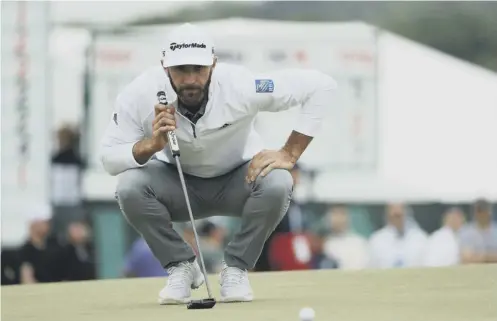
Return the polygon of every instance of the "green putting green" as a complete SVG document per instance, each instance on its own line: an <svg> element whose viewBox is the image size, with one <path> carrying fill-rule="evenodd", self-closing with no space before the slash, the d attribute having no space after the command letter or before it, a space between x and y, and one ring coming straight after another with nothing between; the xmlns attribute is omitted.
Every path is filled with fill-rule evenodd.
<svg viewBox="0 0 497 321"><path fill-rule="evenodd" d="M350 271L316 271L269 273L251 273L250 278L256 299L250 303L217 304L212 310L187 310L185 306L159 306L156 302L158 292L165 283L164 279L129 279L2 287L2 321L79 321L83 320L122 321L163 321L167 320L182 321L209 321L230 320L285 321L298 320L299 309L306 306L314 308L316 315L315 321L471 321L497 321L497 265L441 268ZM211 276L211 282L217 297L219 291L218 276ZM194 291L194 298L206 297L205 286Z"/></svg>

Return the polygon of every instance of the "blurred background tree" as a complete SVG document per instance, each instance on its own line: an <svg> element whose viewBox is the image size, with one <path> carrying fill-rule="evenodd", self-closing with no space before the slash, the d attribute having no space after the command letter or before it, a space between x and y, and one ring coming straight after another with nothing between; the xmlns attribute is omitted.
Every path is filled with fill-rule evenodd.
<svg viewBox="0 0 497 321"><path fill-rule="evenodd" d="M363 21L435 48L449 54L485 67L497 71L497 6L497 2L406 2L371 2L367 1L351 2L298 1L256 2L224 2L208 2L198 7L188 8L169 16L148 17L134 21L129 25L140 25L199 21L235 17L282 20L315 21Z"/></svg>

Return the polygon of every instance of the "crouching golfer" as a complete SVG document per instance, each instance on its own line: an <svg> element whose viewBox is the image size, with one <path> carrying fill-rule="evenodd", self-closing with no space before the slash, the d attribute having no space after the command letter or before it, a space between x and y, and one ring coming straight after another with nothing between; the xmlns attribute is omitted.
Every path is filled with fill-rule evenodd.
<svg viewBox="0 0 497 321"><path fill-rule="evenodd" d="M191 24L184 24L170 32L159 65L145 71L124 88L117 97L114 112L104 135L101 147L101 161L109 174L118 176L116 198L126 219L143 237L156 257L169 274L167 285L159 293L159 304L189 303L192 289L198 288L204 280L193 250L172 228L172 222L189 221L189 215L174 160L168 147L167 132L175 129L181 152L181 161L195 219L218 215L228 215L241 217L241 227L225 250L223 269L220 275L221 301L252 301L254 296L246 272L255 265L265 242L287 211L293 188L290 171L321 126L323 112L330 106L336 85L332 78L318 71L291 69L265 74L255 74L241 66L216 63L213 42L203 30ZM280 150L264 150L262 141L253 128L254 119L259 111L279 112L294 106L301 109L298 123ZM161 90L167 94L169 105L158 104L157 94Z"/></svg>

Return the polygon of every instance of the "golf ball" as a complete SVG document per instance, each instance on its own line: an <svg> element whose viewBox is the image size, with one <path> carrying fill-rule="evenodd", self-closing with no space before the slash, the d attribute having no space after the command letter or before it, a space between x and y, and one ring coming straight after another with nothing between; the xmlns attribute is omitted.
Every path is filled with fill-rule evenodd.
<svg viewBox="0 0 497 321"><path fill-rule="evenodd" d="M315 310L309 307L306 307L301 309L299 314L300 318L301 321L313 321L315 316Z"/></svg>

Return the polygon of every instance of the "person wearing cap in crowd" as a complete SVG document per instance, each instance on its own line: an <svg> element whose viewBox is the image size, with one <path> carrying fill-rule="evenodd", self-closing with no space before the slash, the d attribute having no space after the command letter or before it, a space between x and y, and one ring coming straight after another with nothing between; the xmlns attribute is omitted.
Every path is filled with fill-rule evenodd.
<svg viewBox="0 0 497 321"><path fill-rule="evenodd" d="M203 29L191 24L182 24L171 31L165 40L160 63L142 73L123 89L118 96L101 144L100 157L104 168L111 175L117 175L116 198L125 218L143 237L156 257L169 274L167 285L160 291L158 300L160 304L178 304L191 302L191 288L198 288L204 281L194 250L173 230L172 223L188 221L189 217L174 159L169 149L166 132L175 130L181 151L181 160L193 212L196 220L220 214L241 217L241 227L225 248L223 266L220 276L221 301L252 301L254 297L247 271L253 268L267 239L287 210L293 192L293 181L290 171L320 129L325 110L331 106L337 85L333 78L316 70L289 69L264 73L254 73L245 67L217 62L213 41ZM254 119L261 111L280 112L292 107L299 108L298 122L282 147L276 150L265 150L262 139L254 129ZM158 104L157 93L166 92L169 105Z"/></svg>
<svg viewBox="0 0 497 321"><path fill-rule="evenodd" d="M463 227L460 236L461 258L462 263L468 264L475 263L497 263L497 223L493 220L492 205L486 200L480 199L475 202L473 209L473 221Z"/></svg>

